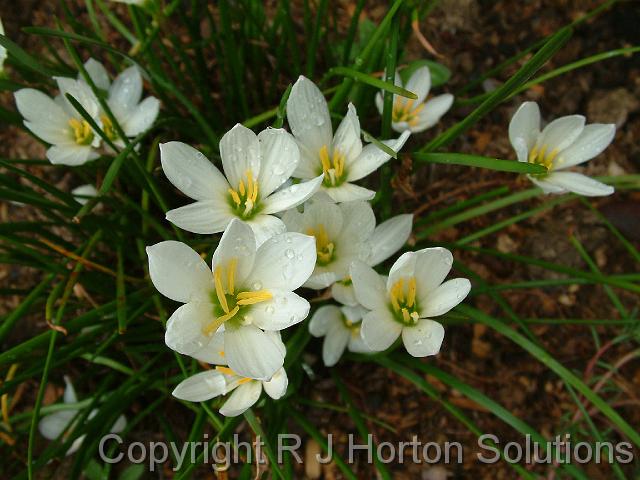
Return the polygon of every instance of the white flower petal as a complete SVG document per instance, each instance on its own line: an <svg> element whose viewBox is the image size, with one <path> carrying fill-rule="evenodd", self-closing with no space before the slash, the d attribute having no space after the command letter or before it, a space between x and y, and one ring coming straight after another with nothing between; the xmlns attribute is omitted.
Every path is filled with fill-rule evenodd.
<svg viewBox="0 0 640 480"><path fill-rule="evenodd" d="M38 137L48 143L54 145L60 145L71 149L82 148L88 148L83 146L77 145L73 139L73 134L67 120L68 118L65 112L63 117L58 118L55 123L44 123L38 120L38 121L33 122L26 120L24 121L24 125L33 133Z"/></svg>
<svg viewBox="0 0 640 480"><path fill-rule="evenodd" d="M163 171L171 183L190 198L197 200L215 200L223 203L222 197L227 195L229 185L226 179L218 169L200 152L194 148L184 143L175 141L166 143L160 145L161 161Z"/></svg>
<svg viewBox="0 0 640 480"><path fill-rule="evenodd" d="M329 327L323 343L322 353L323 363L328 367L334 366L338 362L344 351L348 343L352 333L341 323L332 323Z"/></svg>
<svg viewBox="0 0 640 480"><path fill-rule="evenodd" d="M318 151L312 151L300 141L296 139L300 154L300 159L292 175L293 177L303 179L310 179L314 178L323 171L319 153Z"/></svg>
<svg viewBox="0 0 640 480"><path fill-rule="evenodd" d="M216 333L211 336L208 343L203 347L190 354L190 356L202 362L218 365L226 365L227 361L225 357L224 348L224 332L221 327ZM211 315L210 319L212 319Z"/></svg>
<svg viewBox="0 0 640 480"><path fill-rule="evenodd" d="M372 253L368 263L372 266L378 265L400 249L405 244L411 233L412 227L413 215L409 214L404 214L395 216L376 227L371 237L370 241Z"/></svg>
<svg viewBox="0 0 640 480"><path fill-rule="evenodd" d="M186 355L192 355L207 347L211 340L208 336L203 333L204 328L215 319L214 308L212 304L207 301L196 301L187 303L176 309L169 319L167 323L165 335L165 342L168 347L177 352Z"/></svg>
<svg viewBox="0 0 640 480"><path fill-rule="evenodd" d="M252 229L255 236L255 242L258 247L264 243L267 240L275 236L286 232L286 227L283 221L279 218L273 215L259 214L251 220L247 222Z"/></svg>
<svg viewBox="0 0 640 480"><path fill-rule="evenodd" d="M332 127L327 103L322 93L315 84L304 76L300 76L294 85L287 101L287 118L293 135L307 148L310 155L317 156L322 146L330 146L333 138Z"/></svg>
<svg viewBox="0 0 640 480"><path fill-rule="evenodd" d="M330 271L325 271L315 272L320 269L316 267L315 271L303 285L306 288L317 290L320 290L328 287L338 280L340 278L336 272ZM329 266L324 268L332 268L332 265Z"/></svg>
<svg viewBox="0 0 640 480"><path fill-rule="evenodd" d="M574 172L553 172L544 178L544 182L567 191L586 196L606 196L614 193L614 188L582 174Z"/></svg>
<svg viewBox="0 0 640 480"><path fill-rule="evenodd" d="M322 196L320 200L315 201L311 203L307 202L304 208L304 212L301 216L300 229L296 230L294 224L289 224L285 221L288 231L298 231L302 233L307 233L308 229L312 229L317 233L320 226L324 229L329 239L333 241L339 236L344 224L343 214L339 205L333 202L329 196Z"/></svg>
<svg viewBox="0 0 640 480"><path fill-rule="evenodd" d="M404 88L417 95L418 99L413 100L416 105L422 103L426 99L431 87L431 77L429 68L426 65L415 70L407 82Z"/></svg>
<svg viewBox="0 0 640 480"><path fill-rule="evenodd" d="M348 350L354 353L372 353L371 349L364 341L360 335L351 335L347 346Z"/></svg>
<svg viewBox="0 0 640 480"><path fill-rule="evenodd" d="M385 308L381 310L370 311L363 319L361 329L361 334L365 343L371 350L376 352L385 350L391 346L400 335L403 329L402 325L394 320L389 310Z"/></svg>
<svg viewBox="0 0 640 480"><path fill-rule="evenodd" d="M285 394L288 386L288 378L284 367L274 374L270 381L264 381L262 384L265 391L269 396L275 400L282 398Z"/></svg>
<svg viewBox="0 0 640 480"><path fill-rule="evenodd" d="M441 247L435 247L419 250L416 254L415 274L417 281L417 292L418 298L427 294L438 287L444 280L450 271L453 264L453 256L449 250Z"/></svg>
<svg viewBox="0 0 640 480"><path fill-rule="evenodd" d="M376 219L371 206L368 202L360 201L344 202L339 205L343 219L343 225L339 237L340 246L343 247L350 243L355 246L356 243L369 240L375 228Z"/></svg>
<svg viewBox="0 0 640 480"><path fill-rule="evenodd" d="M388 292L396 282L403 278L413 277L416 273L416 265L418 258L418 252L406 252L399 257L394 263L389 271L389 275L386 286ZM418 279L418 284L420 280Z"/></svg>
<svg viewBox="0 0 640 480"><path fill-rule="evenodd" d="M321 337L327 334L330 327L333 323L341 322L342 313L338 307L334 305L324 305L316 310L309 323L309 331L313 337Z"/></svg>
<svg viewBox="0 0 640 480"><path fill-rule="evenodd" d="M279 368L283 367L284 355L274 338L253 325L247 325L239 326L227 321L225 325L224 351L230 368L240 376L262 380L269 380Z"/></svg>
<svg viewBox="0 0 640 480"><path fill-rule="evenodd" d="M409 128L411 132L416 133L421 132L436 125L444 114L451 108L454 100L454 96L450 94L442 94L428 100L425 104L423 109L419 112L415 123L409 123Z"/></svg>
<svg viewBox="0 0 640 480"><path fill-rule="evenodd" d="M574 166L585 162L600 154L612 141L615 136L615 124L591 124L585 126L580 135L571 146L562 151L554 162L554 169L562 169Z"/></svg>
<svg viewBox="0 0 640 480"><path fill-rule="evenodd" d="M111 109L116 118L126 118L129 114L139 103L142 95L142 78L139 69L135 65L126 69L115 78L109 90L108 102Z"/></svg>
<svg viewBox="0 0 640 480"><path fill-rule="evenodd" d="M110 430L110 433L121 433L126 427L127 423L126 418L124 415L120 415L116 420L112 426Z"/></svg>
<svg viewBox="0 0 640 480"><path fill-rule="evenodd" d="M165 296L173 300L184 303L194 300L208 300L210 294L213 290L213 279L211 271L200 255L184 243L173 241L164 241L146 248L149 264L149 271L152 282L158 291Z"/></svg>
<svg viewBox="0 0 640 480"><path fill-rule="evenodd" d="M517 154L519 162L528 162L528 154L533 148L540 133L540 111L536 102L524 102L518 109L511 119L509 126L509 138L512 145Z"/></svg>
<svg viewBox="0 0 640 480"><path fill-rule="evenodd" d="M384 282L383 277L378 274L369 266L362 262L358 261L352 264L350 268L350 273L352 280L356 298L361 305L371 310L378 309L385 309L387 306L387 293Z"/></svg>
<svg viewBox="0 0 640 480"><path fill-rule="evenodd" d="M547 182L545 178L548 178L548 176L543 178L537 178L533 176L529 175L527 177L537 186L542 189L544 194L560 194L568 191L562 187Z"/></svg>
<svg viewBox="0 0 640 480"><path fill-rule="evenodd" d="M319 189L323 179L323 173L317 177L311 180L290 186L279 190L263 200L263 209L262 213L269 214L281 212L297 206L303 203L313 195Z"/></svg>
<svg viewBox="0 0 640 480"><path fill-rule="evenodd" d="M261 167L261 157L260 144L257 137L253 131L240 124L236 124L233 128L222 136L219 147L225 174L232 188L236 189L242 179L246 182L246 175L247 171L251 171L254 179L259 178Z"/></svg>
<svg viewBox="0 0 640 480"><path fill-rule="evenodd" d="M350 306L357 305L358 302L355 296L355 291L352 284L346 285L341 282L337 282L332 285L331 292L332 296L336 301L342 304Z"/></svg>
<svg viewBox="0 0 640 480"><path fill-rule="evenodd" d="M234 280L235 285L242 285L244 281L253 268L256 251L257 250L255 236L252 229L248 224L237 219L233 219L226 228L213 255L212 262L212 271L215 271L218 266L222 267L224 275L228 275L228 268L231 262L235 259L236 265L235 267Z"/></svg>
<svg viewBox="0 0 640 480"><path fill-rule="evenodd" d="M70 141L69 127L68 122L68 116L62 107L52 99L43 93L34 89L27 88L19 90L14 93L17 109L29 124L25 123L29 129L33 131L44 140L54 144L65 140Z"/></svg>
<svg viewBox="0 0 640 480"><path fill-rule="evenodd" d="M74 403L78 402L78 398L72 383L69 377L65 375L64 377L65 385L65 390L63 396L63 402L68 404L70 403Z"/></svg>
<svg viewBox="0 0 640 480"><path fill-rule="evenodd" d="M89 76L98 89L106 91L108 90L111 82L108 74L103 64L100 62L90 57L84 64L85 69L89 75Z"/></svg>
<svg viewBox="0 0 640 480"><path fill-rule="evenodd" d="M315 238L295 232L289 232L272 237L261 245L257 252L253 270L247 280L250 285L259 284L261 289L277 289L293 291L301 286L310 276L315 266L316 258Z"/></svg>
<svg viewBox="0 0 640 480"><path fill-rule="evenodd" d="M178 399L195 402L202 402L224 394L226 393L226 382L223 374L215 370L210 370L198 373L184 380L173 390L172 395Z"/></svg>
<svg viewBox="0 0 640 480"><path fill-rule="evenodd" d="M230 209L229 205L221 201L211 200L206 201L199 201L168 211L165 218L172 223L182 229L190 232L202 234L211 234L223 231L232 219L235 218Z"/></svg>
<svg viewBox="0 0 640 480"><path fill-rule="evenodd" d="M75 188L71 192L71 193L77 202L83 205L87 203L89 199L94 197L98 195L98 192L94 186L89 184L85 184L87 185L82 185Z"/></svg>
<svg viewBox="0 0 640 480"><path fill-rule="evenodd" d="M93 152L90 146L84 146L69 144L58 146L56 145L49 148L46 153L48 160L53 164L58 164L72 166L77 166L82 165L88 161L95 159L98 155Z"/></svg>
<svg viewBox="0 0 640 480"><path fill-rule="evenodd" d="M445 331L442 325L435 321L428 319L422 319L414 326L405 326L402 331L402 340L409 354L415 357L422 357L436 355L439 351L444 338Z"/></svg>
<svg viewBox="0 0 640 480"><path fill-rule="evenodd" d="M391 158L389 154L382 150L376 145L372 143L364 147L361 153L348 168L347 177L347 181L356 181L368 175L376 170ZM410 136L410 131L404 131L398 139L383 140L383 143L394 151L398 152L403 146Z"/></svg>
<svg viewBox="0 0 640 480"><path fill-rule="evenodd" d="M343 202L361 200L371 200L375 195L375 191L370 190L348 182L344 182L340 186L334 187L321 187L322 191L326 192L335 202Z"/></svg>
<svg viewBox="0 0 640 480"><path fill-rule="evenodd" d="M262 154L262 163L260 169L259 186L261 198L266 198L286 181L292 174L295 170L300 160L300 152L294 138L289 133L282 129L275 129L269 128L259 133L258 137Z"/></svg>
<svg viewBox="0 0 640 480"><path fill-rule="evenodd" d="M471 288L469 280L462 278L457 278L445 282L440 286L424 295L419 297L420 315L421 318L438 316L446 313L463 301L468 294Z"/></svg>
<svg viewBox="0 0 640 480"><path fill-rule="evenodd" d="M300 322L306 318L310 310L310 306L307 300L292 292L283 290L269 289L273 299L254 305L251 309L250 313L253 324L264 330L278 331L289 327Z"/></svg>
<svg viewBox="0 0 640 480"><path fill-rule="evenodd" d="M124 123L123 128L125 135L129 137L134 137L145 131L151 127L155 121L158 115L160 106L160 101L154 97L147 97L131 111L129 116Z"/></svg>
<svg viewBox="0 0 640 480"><path fill-rule="evenodd" d="M356 110L353 104L349 103L347 113L335 133L332 143L332 150L333 154L340 153L345 157L346 163L348 165L362 153L362 146L360 125Z"/></svg>
<svg viewBox="0 0 640 480"><path fill-rule="evenodd" d="M583 130L585 123L585 117L581 115L571 115L558 118L547 125L540 134L536 143L536 148L541 148L546 147L545 153L549 153L555 150L560 151L570 146L576 140Z"/></svg>
<svg viewBox="0 0 640 480"><path fill-rule="evenodd" d="M64 411L55 412L42 418L38 425L39 432L46 438L50 440L55 440L64 432L70 423L71 423L78 412L77 410L62 410Z"/></svg>
<svg viewBox="0 0 640 480"><path fill-rule="evenodd" d="M73 112L74 117L81 118L80 114L77 111L70 103L65 94L69 94L76 99L85 110L92 118L96 118L99 112L99 104L95 96L90 88L85 82L63 77L55 77L59 88L61 97L63 101L68 107L68 112Z"/></svg>
<svg viewBox="0 0 640 480"><path fill-rule="evenodd" d="M257 402L262 391L262 386L261 382L255 381L250 381L239 386L230 396L218 411L223 415L227 417L234 417L240 415Z"/></svg>

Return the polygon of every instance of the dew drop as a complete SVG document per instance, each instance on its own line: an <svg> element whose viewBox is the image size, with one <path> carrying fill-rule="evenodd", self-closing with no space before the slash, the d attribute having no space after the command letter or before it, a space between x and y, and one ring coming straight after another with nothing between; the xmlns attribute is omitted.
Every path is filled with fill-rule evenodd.
<svg viewBox="0 0 640 480"><path fill-rule="evenodd" d="M258 281L257 281L252 284L252 286L253 290L257 291L262 289L262 283Z"/></svg>
<svg viewBox="0 0 640 480"><path fill-rule="evenodd" d="M292 259L295 257L295 253L293 249L289 248L285 251L285 255L288 259Z"/></svg>
<svg viewBox="0 0 640 480"><path fill-rule="evenodd" d="M275 312L275 308L271 305L267 305L269 306L265 307L265 312L268 314L273 315Z"/></svg>

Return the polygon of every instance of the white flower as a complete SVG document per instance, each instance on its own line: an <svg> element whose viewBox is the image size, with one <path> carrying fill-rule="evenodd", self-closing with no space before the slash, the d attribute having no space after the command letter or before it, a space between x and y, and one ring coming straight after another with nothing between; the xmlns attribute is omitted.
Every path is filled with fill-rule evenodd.
<svg viewBox="0 0 640 480"><path fill-rule="evenodd" d="M172 184L196 202L167 212L166 218L179 227L191 232L209 234L223 231L233 218L238 218L248 223L254 231L258 245L271 236L286 231L283 222L272 214L287 210L304 202L318 189L322 180L322 173L310 181L278 189L289 179L299 162L300 154L292 135L281 129L266 129L256 136L250 129L238 124L225 134L220 141L220 153L226 178L202 153L181 142L170 142L161 145L161 162L165 174Z"/></svg>
<svg viewBox="0 0 640 480"><path fill-rule="evenodd" d="M351 267L351 275L356 297L359 303L371 311L364 316L362 323L362 336L366 344L374 351L386 350L400 335L407 350L412 356L419 357L438 354L444 335L444 329L441 324L429 318L444 314L462 301L470 291L470 283L467 279L459 278L442 283L449 272L453 262L452 254L444 248L428 248L419 251L404 253L392 266L385 286L384 278L375 272L372 268L361 262L355 262Z"/></svg>
<svg viewBox="0 0 640 480"><path fill-rule="evenodd" d="M277 370L269 380L257 380L239 375L226 365L223 333L218 333L213 336L206 349L202 351L201 360L210 363L218 365L214 369L196 374L182 381L173 391L173 395L179 399L196 402L201 402L233 392L219 410L221 414L228 417L240 415L258 401L263 388L270 397L276 400L280 398L285 394L289 380L283 367ZM268 333L284 355L286 349L280 338L279 334L275 332Z"/></svg>
<svg viewBox="0 0 640 480"><path fill-rule="evenodd" d="M540 131L540 111L536 102L525 102L519 108L512 118L509 127L509 138L520 162L526 162L544 165L550 173L537 176L529 175L530 179L546 193L558 193L571 192L587 196L603 196L613 194L614 188L579 173L561 171L567 168L581 164L600 154L611 142L615 135L615 124L593 124L585 125L585 116L574 115L557 118Z"/></svg>
<svg viewBox="0 0 640 480"><path fill-rule="evenodd" d="M309 324L309 332L316 337L325 337L323 344L322 356L324 364L328 367L335 365L338 361L346 348L355 353L368 353L372 351L364 342L361 335L361 322L363 317L368 311L361 306L346 306L326 305L319 308L313 315Z"/></svg>
<svg viewBox="0 0 640 480"><path fill-rule="evenodd" d="M372 265L379 263L401 248L410 234L412 215L400 215L377 227L373 210L368 202L362 201L347 202L336 204L328 197L317 196L314 201L306 203L303 214L295 210L289 210L282 218L288 230L304 233L315 237L317 253L316 266L311 276L303 286L314 289L321 289L348 278L350 264L357 259Z"/></svg>
<svg viewBox="0 0 640 480"><path fill-rule="evenodd" d="M334 134L326 100L316 85L304 76L300 76L292 89L287 102L287 117L292 132L300 148L301 160L292 176L307 180L324 173L322 188L337 202L372 199L375 192L351 183L367 176L389 160L390 156L374 144L370 144L363 147L359 120L354 106L349 104L347 113ZM395 151L399 151L409 136L408 132L402 134L399 139L387 140L382 142Z"/></svg>
<svg viewBox="0 0 640 480"><path fill-rule="evenodd" d="M40 421L38 427L41 434L46 438L50 440L54 440L58 438L66 431L64 439L71 434L76 425L71 425L81 409L65 409L43 417ZM65 376L64 378L66 385L63 398L64 404L74 404L78 402L77 396L73 386L69 378ZM121 414L110 429L110 433L119 433L123 431L126 426L126 418ZM86 435L82 435L75 439L65 454L69 455L77 451L83 442ZM92 419L97 414L97 410L92 410L88 416L88 419Z"/></svg>
<svg viewBox="0 0 640 480"><path fill-rule="evenodd" d="M143 6L150 0L110 0L113 2L117 3L121 3L131 5Z"/></svg>
<svg viewBox="0 0 640 480"><path fill-rule="evenodd" d="M450 94L442 94L426 100L431 87L431 75L427 66L416 69L404 86L397 71L395 77L395 84L404 88L417 95L418 99L411 99L397 95L393 95L392 128L398 132L409 131L414 133L421 132L434 126L450 108L455 97ZM381 115L383 110L383 94L379 93L376 96L376 104Z"/></svg>
<svg viewBox="0 0 640 480"><path fill-rule="evenodd" d="M4 64L7 57L7 51L5 47L1 46L0 47L0 73L2 73L4 69ZM5 36L5 32L3 24L1 18L0 21L0 34Z"/></svg>
<svg viewBox="0 0 640 480"><path fill-rule="evenodd" d="M94 149L100 145L100 137L93 130L87 121L78 113L65 96L67 93L74 97L91 117L99 124L99 104L92 91L86 83L69 78L57 77L56 80L61 94L54 99L37 90L29 88L19 90L14 93L18 110L25 119L24 123L26 127L43 140L52 145L47 151L47 157L51 163L75 166L83 164L98 157Z"/></svg>
<svg viewBox="0 0 640 480"><path fill-rule="evenodd" d="M87 184L76 187L71 192L71 193L75 200L82 205L85 205L89 199L98 195L96 188L93 185Z"/></svg>
<svg viewBox="0 0 640 480"><path fill-rule="evenodd" d="M98 88L106 93L107 103L113 115L127 137L134 137L150 128L158 116L160 103L157 98L150 96L141 101L143 86L142 77L137 66L131 66L119 74L112 83L104 66L91 57L84 65L91 79ZM100 124L107 137L119 146L125 145L118 137L117 133L109 118L105 113L101 111L100 118Z"/></svg>
<svg viewBox="0 0 640 480"><path fill-rule="evenodd" d="M197 253L185 244L174 241L165 241L147 248L151 280L160 293L171 299L185 304L175 311L167 323L165 343L177 352L197 358L207 352L208 345L216 332L223 332L225 357L230 368L242 376L267 381L283 365L284 352L266 331L278 331L302 321L308 314L310 306L306 300L292 292L303 284L312 272L316 257L314 238L297 233L285 233L272 237L257 248L253 232L246 223L234 219L226 229L213 256L211 270Z"/></svg>

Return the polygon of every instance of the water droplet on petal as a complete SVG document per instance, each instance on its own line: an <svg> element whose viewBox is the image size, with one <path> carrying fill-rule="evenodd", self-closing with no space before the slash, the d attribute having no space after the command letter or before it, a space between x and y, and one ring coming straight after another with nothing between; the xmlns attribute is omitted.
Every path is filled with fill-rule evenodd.
<svg viewBox="0 0 640 480"><path fill-rule="evenodd" d="M265 312L268 314L273 315L275 312L275 308L271 305L269 305L265 307Z"/></svg>
<svg viewBox="0 0 640 480"><path fill-rule="evenodd" d="M290 259L292 259L295 257L295 253L293 249L290 248L285 251L285 256Z"/></svg>
<svg viewBox="0 0 640 480"><path fill-rule="evenodd" d="M252 286L253 290L257 291L262 289L262 283L258 281L257 281L252 284Z"/></svg>

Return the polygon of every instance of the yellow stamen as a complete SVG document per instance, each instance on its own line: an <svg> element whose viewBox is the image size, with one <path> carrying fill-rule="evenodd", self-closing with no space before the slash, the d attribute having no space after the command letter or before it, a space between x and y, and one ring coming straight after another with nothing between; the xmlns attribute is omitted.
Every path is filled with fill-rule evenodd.
<svg viewBox="0 0 640 480"><path fill-rule="evenodd" d="M244 196L246 192L244 182L241 180L239 184L238 191L239 189L240 195Z"/></svg>
<svg viewBox="0 0 640 480"><path fill-rule="evenodd" d="M228 190L232 198L232 199L237 206L240 206L241 202L241 200L237 192L234 190L230 188Z"/></svg>
<svg viewBox="0 0 640 480"><path fill-rule="evenodd" d="M234 293L234 282L235 272L237 264L237 257L236 259L235 257L230 260L228 270L228 280L227 282L228 292L231 295L235 294Z"/></svg>
<svg viewBox="0 0 640 480"><path fill-rule="evenodd" d="M560 151L556 148L547 153L548 145L543 145L540 149L536 146L530 151L528 158L529 163L539 164L544 166L550 171L553 167L553 163L555 159L559 152Z"/></svg>
<svg viewBox="0 0 640 480"><path fill-rule="evenodd" d="M226 375L233 376L238 376L231 368L224 366L216 366L215 369L216 370Z"/></svg>
<svg viewBox="0 0 640 480"><path fill-rule="evenodd" d="M71 118L68 123L73 131L74 138L76 143L80 145L89 145L93 140L93 133L89 124L84 120L80 120L73 118Z"/></svg>
<svg viewBox="0 0 640 480"><path fill-rule="evenodd" d="M411 277L411 278L408 283L408 290L407 301L406 303L408 307L413 307L415 302L416 288L416 281L415 277Z"/></svg>
<svg viewBox="0 0 640 480"><path fill-rule="evenodd" d="M401 312L403 317L403 320L407 323L410 321L411 317L407 309L408 308L402 308Z"/></svg>
<svg viewBox="0 0 640 480"><path fill-rule="evenodd" d="M217 266L214 271L214 280L216 293L219 303L227 315L230 311L228 306L224 289L222 283L222 270L221 266Z"/></svg>
<svg viewBox="0 0 640 480"><path fill-rule="evenodd" d="M234 309L222 316L217 318L207 326L204 328L203 333L206 335L216 332L221 325L226 321L235 316L239 310L239 306L235 305Z"/></svg>
<svg viewBox="0 0 640 480"><path fill-rule="evenodd" d="M323 145L321 149L320 150L319 154L323 169L324 172L326 172L331 168L328 151L327 145Z"/></svg>
<svg viewBox="0 0 640 480"><path fill-rule="evenodd" d="M272 294L266 290L259 290L261 291L249 292L243 292L239 293L236 297L237 301L237 305L250 305L258 303L272 299Z"/></svg>
<svg viewBox="0 0 640 480"><path fill-rule="evenodd" d="M225 352L221 350L221 351L218 352L218 353L221 357L225 357Z"/></svg>

